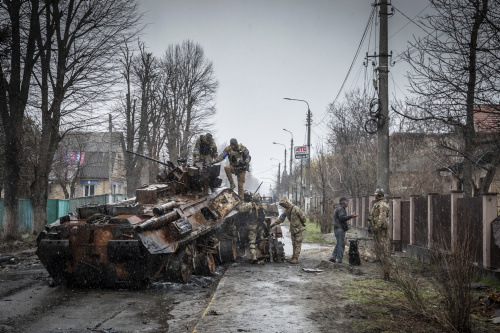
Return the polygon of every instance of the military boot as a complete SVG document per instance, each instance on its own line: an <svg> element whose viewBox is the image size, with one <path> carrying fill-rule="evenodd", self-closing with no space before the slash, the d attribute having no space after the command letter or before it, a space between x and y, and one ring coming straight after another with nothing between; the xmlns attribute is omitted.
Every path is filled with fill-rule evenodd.
<svg viewBox="0 0 500 333"><path fill-rule="evenodd" d="M292 260L287 261L291 264L298 264L298 256L294 255L293 255L291 259Z"/></svg>
<svg viewBox="0 0 500 333"><path fill-rule="evenodd" d="M256 250L254 249L252 250L250 250L251 258L251 262L253 263L257 263Z"/></svg>
<svg viewBox="0 0 500 333"><path fill-rule="evenodd" d="M291 260L289 260L289 263L292 264L296 264L298 263L298 259L301 251L301 243L297 244L296 243L293 249L293 255Z"/></svg>

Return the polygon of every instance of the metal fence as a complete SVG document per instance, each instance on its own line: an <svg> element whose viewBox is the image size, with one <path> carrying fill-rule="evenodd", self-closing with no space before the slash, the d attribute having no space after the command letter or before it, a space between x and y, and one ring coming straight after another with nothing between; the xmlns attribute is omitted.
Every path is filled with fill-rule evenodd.
<svg viewBox="0 0 500 333"><path fill-rule="evenodd" d="M47 203L47 220L49 225L54 222L59 218L71 212L76 212L76 208L88 204L106 204L109 200L109 194L108 194L94 196L69 199L49 199ZM31 201L30 199L19 199L18 222L18 229L21 233L30 231L31 229L33 217L33 211ZM0 198L0 230L3 224L4 208L4 200ZM114 202L126 199L126 195L122 194L117 194L113 195L113 202Z"/></svg>
<svg viewBox="0 0 500 333"><path fill-rule="evenodd" d="M451 195L437 195L431 196L432 200L433 214L433 231L432 235L433 243L444 249L451 249Z"/></svg>

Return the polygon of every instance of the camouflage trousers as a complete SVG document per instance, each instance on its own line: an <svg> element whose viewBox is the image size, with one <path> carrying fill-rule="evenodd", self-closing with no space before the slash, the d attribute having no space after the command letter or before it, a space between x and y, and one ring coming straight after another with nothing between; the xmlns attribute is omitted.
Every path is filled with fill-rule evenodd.
<svg viewBox="0 0 500 333"><path fill-rule="evenodd" d="M264 238L264 232L263 228L259 225L259 222L250 222L248 226L248 235L249 251L252 257L252 259L256 259L254 257L256 254L256 249L257 239L260 239L259 240Z"/></svg>
<svg viewBox="0 0 500 333"><path fill-rule="evenodd" d="M246 171L242 171L237 174L238 192L239 197L243 199L244 195L243 183L244 184L245 183L245 179ZM233 184L233 180L232 175L237 173L236 172L235 167L230 165L226 165L224 168L225 171L228 179Z"/></svg>
<svg viewBox="0 0 500 333"><path fill-rule="evenodd" d="M380 265L382 275L385 280L388 280L390 276L390 269L391 265L390 258L389 237L387 228L374 228L373 232L374 246L374 250L376 257L376 259L380 261L381 267Z"/></svg>
<svg viewBox="0 0 500 333"><path fill-rule="evenodd" d="M300 254L301 250L301 246L303 239L302 231L297 233L292 233L291 236L293 253L293 257L294 257L298 258Z"/></svg>

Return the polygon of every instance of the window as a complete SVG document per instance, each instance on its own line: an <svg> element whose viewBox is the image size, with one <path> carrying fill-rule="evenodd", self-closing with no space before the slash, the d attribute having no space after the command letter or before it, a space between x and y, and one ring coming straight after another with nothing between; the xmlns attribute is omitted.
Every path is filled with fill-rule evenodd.
<svg viewBox="0 0 500 333"><path fill-rule="evenodd" d="M86 197L89 196L94 196L95 194L95 185L93 184L87 184L89 185L84 185L84 195L82 195Z"/></svg>

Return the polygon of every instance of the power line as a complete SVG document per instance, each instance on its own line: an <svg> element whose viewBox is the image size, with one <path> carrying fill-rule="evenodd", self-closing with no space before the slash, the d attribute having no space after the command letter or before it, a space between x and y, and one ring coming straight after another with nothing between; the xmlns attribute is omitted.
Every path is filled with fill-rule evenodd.
<svg viewBox="0 0 500 333"><path fill-rule="evenodd" d="M359 44L358 48L351 64L346 76L338 93L332 104L336 104L335 103L340 95L347 80L349 76L355 62L356 61L367 34L368 29L373 19L375 11L375 7L374 6L371 12L367 23L364 30L363 35ZM319 123L323 122L325 118L328 113L328 111L326 111L321 117L323 118L322 119ZM313 125L316 126L318 125Z"/></svg>

